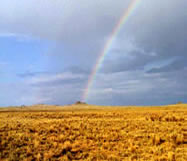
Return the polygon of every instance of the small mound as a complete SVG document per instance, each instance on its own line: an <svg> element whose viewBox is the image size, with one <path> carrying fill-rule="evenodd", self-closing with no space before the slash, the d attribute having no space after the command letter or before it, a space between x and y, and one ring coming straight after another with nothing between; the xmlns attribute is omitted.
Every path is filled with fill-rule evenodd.
<svg viewBox="0 0 187 161"><path fill-rule="evenodd" d="M74 104L77 105L86 105L87 103L80 101L78 101Z"/></svg>

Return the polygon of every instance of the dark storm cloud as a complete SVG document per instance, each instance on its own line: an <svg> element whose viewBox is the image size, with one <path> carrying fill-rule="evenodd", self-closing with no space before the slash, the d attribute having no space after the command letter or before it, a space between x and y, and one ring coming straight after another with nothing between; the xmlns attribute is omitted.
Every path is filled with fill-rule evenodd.
<svg viewBox="0 0 187 161"><path fill-rule="evenodd" d="M122 55L122 53L120 57L119 57L112 59L107 60L105 61L102 69L101 70L102 72L107 73L120 72L127 71L144 70L144 67L148 64L156 60L158 58L154 55L142 53L142 51L131 51L133 52L129 52L126 54L130 55L130 58ZM124 54L125 55L126 53Z"/></svg>
<svg viewBox="0 0 187 161"><path fill-rule="evenodd" d="M121 48L123 48L125 42L124 40L127 32L133 37L134 41L134 45L142 49L146 54L142 54L141 50L140 52L136 51L136 56L132 59L128 59L124 56L129 55L133 55L132 51L128 52L127 51L121 52L120 49L112 51L108 54L115 55L121 53L121 57L116 59L110 59L105 61L104 70L106 72L118 72L130 70L142 70L147 65L161 61L165 61L179 57L179 59L171 64L164 67L155 67L149 72L158 71L169 71L182 69L186 66L185 63L187 56L186 54L187 50L187 44L186 46L187 38L187 34L186 30L187 26L187 14L186 10L187 4L185 0L179 1L168 1L170 0L162 1L146 1L146 0L141 3L139 7L134 14L129 20L120 33ZM150 55L155 52L155 55Z"/></svg>
<svg viewBox="0 0 187 161"><path fill-rule="evenodd" d="M143 2L142 7L138 12L139 16L134 17L133 22L129 22L129 31L131 30L134 34L137 43L141 46L147 51L152 51L156 52L161 59L166 57L179 56L186 56L187 46L185 45L187 41L187 34L186 30L187 24L187 12L185 12L187 5L186 0L178 1L171 1L167 0L165 1L147 1Z"/></svg>
<svg viewBox="0 0 187 161"><path fill-rule="evenodd" d="M57 41L57 50L51 51L52 64L61 64L58 60L64 59L68 60L77 59L78 67L82 64L86 64L85 69L94 66L95 60L102 49L102 47L122 14L127 7L130 1L119 1L114 3L113 1L98 1L90 2L82 0L74 2L64 0L64 1L58 0L52 3L49 1L37 1L33 0L28 2L24 1L15 1L2 1L2 8L0 12L1 21L0 26L1 31L14 32L19 32L37 37L52 39ZM122 46L125 39L129 37L133 37L138 46L145 50L148 53L155 52L160 60L166 59L173 56L180 56L185 55L186 51L187 34L186 30L187 22L186 18L187 14L185 11L187 5L185 0L177 1L160 1L152 1L144 0L138 5L136 10L132 14L127 23L123 26L119 37L124 34L129 36L120 40ZM134 59L125 66L121 59L115 59L111 66L106 62L106 68L112 69L111 72L116 72L124 70L137 70L138 67L142 69L145 64L141 58L143 54L139 53L136 60ZM61 44L66 45L66 53L62 52ZM132 53L122 53L121 56L125 55L129 55ZM147 55L148 61L155 61L149 59ZM47 9L47 13L43 11ZM67 54L67 59L65 59Z"/></svg>

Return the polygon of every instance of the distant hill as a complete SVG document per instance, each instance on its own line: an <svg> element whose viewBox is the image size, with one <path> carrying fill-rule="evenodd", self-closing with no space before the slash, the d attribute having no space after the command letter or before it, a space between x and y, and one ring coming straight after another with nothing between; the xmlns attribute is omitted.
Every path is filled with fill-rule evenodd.
<svg viewBox="0 0 187 161"><path fill-rule="evenodd" d="M173 110L178 109L182 109L187 108L187 104L176 104L172 105L158 106L106 106L90 105L79 101L72 105L58 106L60 105L50 105L40 104L29 106L18 106L12 107L14 106L4 108L0 108L0 112L8 112L15 111L13 112L20 111L67 111L92 110L99 110L110 109L114 110L119 109L135 109L139 110L143 109L147 110L152 109L157 109L155 110L162 109L168 110L173 109Z"/></svg>

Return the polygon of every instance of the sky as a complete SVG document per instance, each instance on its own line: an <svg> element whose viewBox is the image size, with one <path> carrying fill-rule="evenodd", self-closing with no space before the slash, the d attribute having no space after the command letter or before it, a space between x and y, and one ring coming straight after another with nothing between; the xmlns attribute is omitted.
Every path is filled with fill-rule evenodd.
<svg viewBox="0 0 187 161"><path fill-rule="evenodd" d="M0 106L26 105L39 104L49 104L62 105L71 104L82 99L87 87L88 80L103 49L116 26L132 2L132 0L96 0L92 1L84 0L56 0L52 1L48 0L0 0ZM179 101L187 103L187 32L187 4L186 0L182 0L178 1L174 0L139 0L126 22L121 26L118 34L113 35L113 41L94 77L85 102L90 104L105 105L160 105L177 103Z"/></svg>

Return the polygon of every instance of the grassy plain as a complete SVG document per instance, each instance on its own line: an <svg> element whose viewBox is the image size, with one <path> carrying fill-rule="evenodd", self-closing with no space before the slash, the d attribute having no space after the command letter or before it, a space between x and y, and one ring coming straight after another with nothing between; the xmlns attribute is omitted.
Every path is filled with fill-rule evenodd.
<svg viewBox="0 0 187 161"><path fill-rule="evenodd" d="M75 105L63 107L59 106L49 106L41 105L25 107L0 108L0 160L8 160L12 161L21 160L39 160L94 160L129 161L133 160L148 161L187 161L187 105L180 104L182 105L175 105L155 107L111 107L84 105Z"/></svg>

